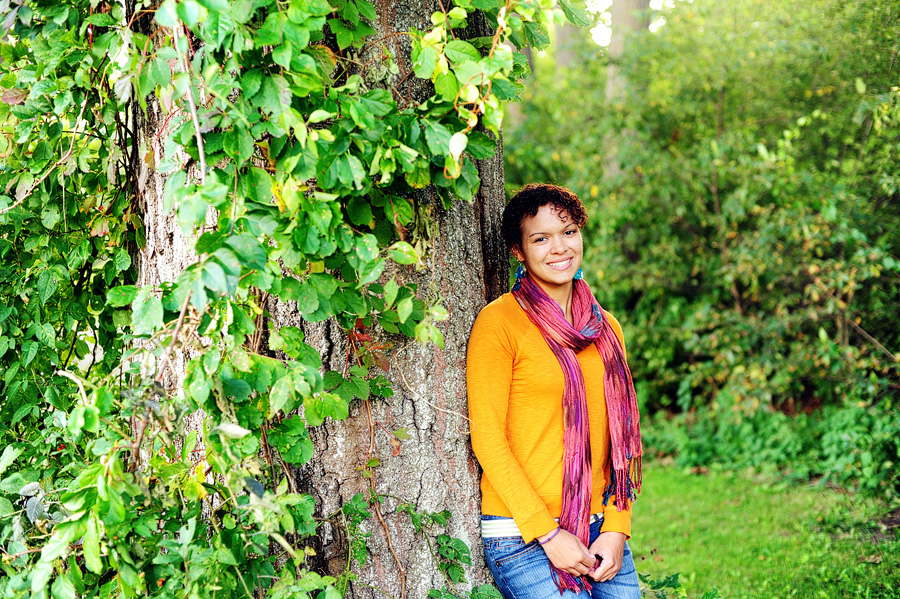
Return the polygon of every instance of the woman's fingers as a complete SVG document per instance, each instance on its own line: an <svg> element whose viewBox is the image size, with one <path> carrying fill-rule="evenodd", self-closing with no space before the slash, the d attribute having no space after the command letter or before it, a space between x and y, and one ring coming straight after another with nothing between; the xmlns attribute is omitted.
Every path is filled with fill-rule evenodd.
<svg viewBox="0 0 900 599"><path fill-rule="evenodd" d="M605 582L614 578L621 568L623 563L623 556L625 541L625 534L614 532L606 532L600 534L591 546L590 550L596 554L601 560L598 566L590 572L590 576L596 581L601 582Z"/></svg>
<svg viewBox="0 0 900 599"><path fill-rule="evenodd" d="M594 565L595 560L581 541L574 535L564 530L560 530L558 534L542 545L545 552L553 565L562 570L576 576L586 575Z"/></svg>
<svg viewBox="0 0 900 599"><path fill-rule="evenodd" d="M622 563L610 558L611 559L604 559L596 569L592 571L590 575L595 581L604 582L611 580L618 572L621 569Z"/></svg>

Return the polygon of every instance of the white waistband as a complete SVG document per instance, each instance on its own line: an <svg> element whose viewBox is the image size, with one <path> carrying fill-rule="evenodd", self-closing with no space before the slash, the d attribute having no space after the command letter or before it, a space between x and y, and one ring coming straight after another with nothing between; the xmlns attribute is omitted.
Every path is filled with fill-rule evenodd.
<svg viewBox="0 0 900 599"><path fill-rule="evenodd" d="M483 538L514 537L521 537L522 535L513 518L505 518L495 519L481 520L481 533ZM603 520L603 513L597 513L591 515L590 521L592 524ZM558 518L553 520L558 522Z"/></svg>

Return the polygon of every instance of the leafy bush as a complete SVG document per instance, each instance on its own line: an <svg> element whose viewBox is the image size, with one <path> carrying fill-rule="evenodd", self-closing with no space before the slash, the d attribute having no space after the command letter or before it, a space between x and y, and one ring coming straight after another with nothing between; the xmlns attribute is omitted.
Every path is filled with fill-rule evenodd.
<svg viewBox="0 0 900 599"><path fill-rule="evenodd" d="M859 402L827 407L819 412L789 416L780 412L761 410L749 415L731 410L720 412L701 410L669 417L661 414L645 422L643 429L645 446L650 456L674 456L677 465L689 468L707 468L713 465L735 469L752 468L762 471L781 472L796 480L819 479L822 484L831 483L890 501L900 497L900 471L896 468L900 455L900 415L891 401L887 400L872 406Z"/></svg>

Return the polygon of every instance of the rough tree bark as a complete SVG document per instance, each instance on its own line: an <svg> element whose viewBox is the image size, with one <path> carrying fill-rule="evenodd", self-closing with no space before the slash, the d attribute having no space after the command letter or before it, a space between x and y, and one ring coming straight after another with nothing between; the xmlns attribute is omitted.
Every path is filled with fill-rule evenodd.
<svg viewBox="0 0 900 599"><path fill-rule="evenodd" d="M467 586L491 580L482 560L479 527L479 470L471 453L466 415L465 354L470 327L482 305L506 291L507 263L499 229L504 196L501 141L493 158L477 162L483 183L474 203L457 202L448 210L433 205L436 228L424 271L404 267L396 272L399 282L418 282L420 297L442 296L451 318L440 326L445 337L445 349L421 346L400 336L383 336L394 344L388 375L395 395L385 402L354 403L347 421L329 422L311 432L316 445L316 458L294 474L299 490L315 495L319 516L330 514L360 490L368 495L370 482L361 472L374 433L374 455L382 460L374 480L375 492L403 497L426 511L450 510L453 514L448 532L472 547L473 566L466 569ZM348 597L381 597L375 586L395 597L424 598L429 590L446 584L422 537L414 535L408 516L395 513L397 502L389 498L381 507L382 523L376 516L365 522L370 557L363 568L354 567L360 578L349 588ZM196 259L173 214L164 213L162 195L164 178L144 165L142 204L148 242L138 258L139 285L154 285L173 280ZM412 69L409 38L401 32L429 27L431 12L440 9L440 3L378 0L377 38L399 33L382 41L400 68L399 82ZM344 371L347 360L347 335L334 323L309 324L301 321L294 305L270 301L267 329L290 325L302 327L307 336L307 342L319 348L326 368ZM328 524L321 525L315 563L328 573L339 574L348 558L342 535ZM141 124L141 156L158 147L165 116L152 102ZM409 76L400 85L403 95L416 102L430 94L430 83ZM393 456L390 441L379 425L388 430L407 428L411 437L401 443L399 455ZM489 35L486 25L473 24L471 35ZM428 189L418 198L422 203L435 204ZM405 570L405 586L400 572Z"/></svg>
<svg viewBox="0 0 900 599"><path fill-rule="evenodd" d="M613 0L611 8L611 25L612 29L611 40L606 52L609 59L605 92L606 101L610 104L623 101L625 93L626 81L619 68L618 63L624 53L627 36L633 32L647 27L650 23L640 15L649 8L649 0ZM617 155L617 147L620 140L628 135L628 131L622 131L617 135L610 135L603 141L606 151L604 163L604 177L613 178L620 174L620 166Z"/></svg>

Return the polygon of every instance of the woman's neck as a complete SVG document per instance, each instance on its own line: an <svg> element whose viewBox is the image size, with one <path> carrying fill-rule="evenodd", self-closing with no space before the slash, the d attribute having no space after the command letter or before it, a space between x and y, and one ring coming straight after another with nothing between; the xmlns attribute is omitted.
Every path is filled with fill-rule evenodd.
<svg viewBox="0 0 900 599"><path fill-rule="evenodd" d="M568 285L547 289L542 287L547 295L558 303L563 312L566 319L570 324L574 323L572 311L572 303L574 288L574 282L570 282Z"/></svg>

